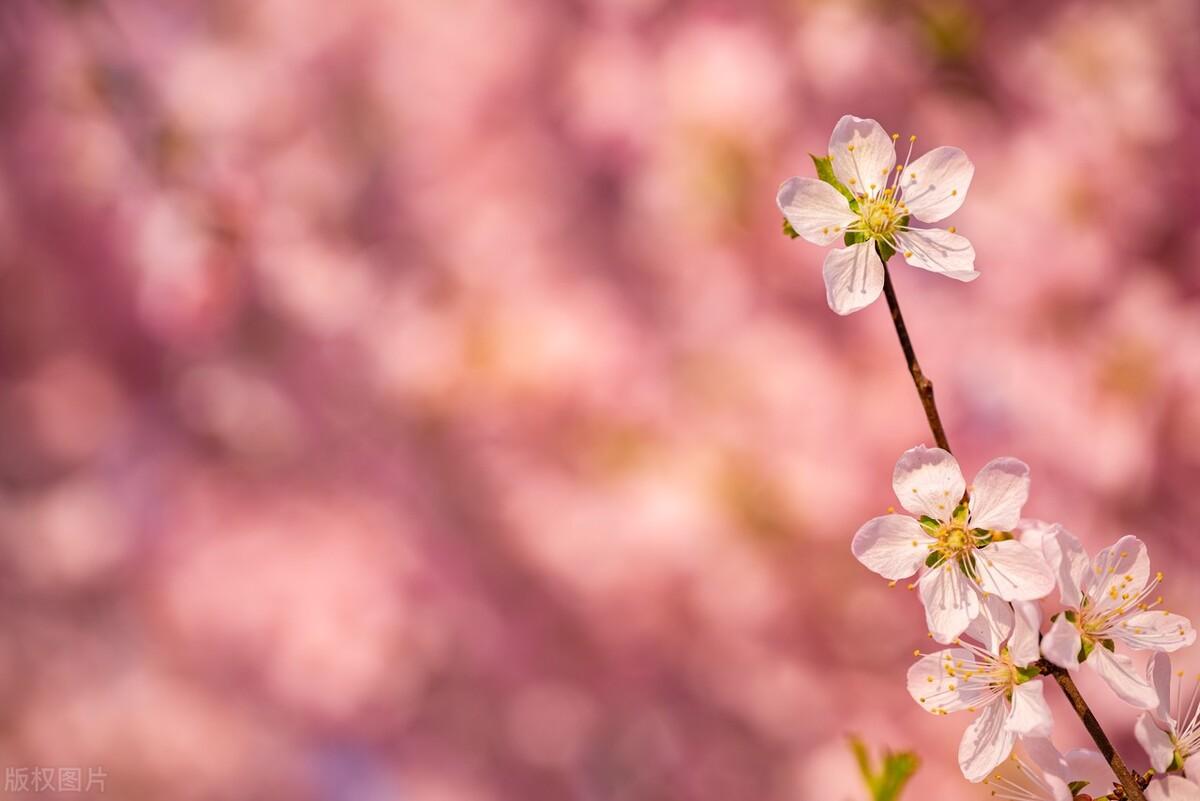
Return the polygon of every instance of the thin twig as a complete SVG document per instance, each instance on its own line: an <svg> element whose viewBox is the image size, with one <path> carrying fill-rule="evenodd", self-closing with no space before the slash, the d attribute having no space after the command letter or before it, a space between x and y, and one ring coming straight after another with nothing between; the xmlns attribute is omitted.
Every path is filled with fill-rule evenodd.
<svg viewBox="0 0 1200 801"><path fill-rule="evenodd" d="M933 384L923 373L910 340L887 267L885 262L884 267L884 291L894 325L912 377L937 446L947 451L950 449L934 398Z"/></svg>
<svg viewBox="0 0 1200 801"><path fill-rule="evenodd" d="M1128 801L1145 801L1140 778L1131 772L1112 744L1067 671L1041 659L1039 666L1044 674L1053 676L1082 722L1091 737L1119 780ZM933 385L922 371L909 337L885 261L884 266L884 291L898 338L919 396L923 405L930 428L938 447L951 451L934 398Z"/></svg>

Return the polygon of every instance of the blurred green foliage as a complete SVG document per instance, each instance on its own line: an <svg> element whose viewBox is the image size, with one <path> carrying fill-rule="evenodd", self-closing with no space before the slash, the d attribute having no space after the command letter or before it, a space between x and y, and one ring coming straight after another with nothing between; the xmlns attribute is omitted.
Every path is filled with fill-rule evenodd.
<svg viewBox="0 0 1200 801"><path fill-rule="evenodd" d="M861 774L870 792L873 801L897 801L908 781L919 767L919 759L914 752L893 752L885 750L882 754L881 764L877 768L864 742L856 736L850 736L850 747L853 752Z"/></svg>

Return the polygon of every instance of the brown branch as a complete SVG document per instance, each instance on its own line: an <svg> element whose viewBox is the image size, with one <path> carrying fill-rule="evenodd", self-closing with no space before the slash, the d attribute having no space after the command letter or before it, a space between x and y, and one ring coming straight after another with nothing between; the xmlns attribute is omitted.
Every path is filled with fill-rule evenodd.
<svg viewBox="0 0 1200 801"><path fill-rule="evenodd" d="M1130 771L1109 740L1103 729L1079 691L1068 671L1044 659L1039 662L1039 666L1044 674L1053 676L1100 751L1109 764L1125 791L1125 797L1131 801L1146 801L1142 789L1142 778Z"/></svg>
<svg viewBox="0 0 1200 801"><path fill-rule="evenodd" d="M1091 737L1119 780L1128 801L1145 801L1140 778L1131 772L1113 746L1067 671L1041 659L1039 663L1043 673L1054 677ZM884 291L898 337L936 444L947 451L951 450L935 402L932 384L922 371L909 337L885 261L884 266Z"/></svg>
<svg viewBox="0 0 1200 801"><path fill-rule="evenodd" d="M933 384L923 373L910 340L887 267L885 262L884 267L884 291L894 325L912 377L937 446L947 451L950 449L934 398Z"/></svg>

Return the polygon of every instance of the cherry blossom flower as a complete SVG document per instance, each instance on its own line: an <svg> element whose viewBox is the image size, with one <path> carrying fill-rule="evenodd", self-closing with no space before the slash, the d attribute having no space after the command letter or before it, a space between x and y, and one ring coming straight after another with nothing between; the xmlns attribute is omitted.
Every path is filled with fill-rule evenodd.
<svg viewBox="0 0 1200 801"><path fill-rule="evenodd" d="M992 796L1003 801L1071 801L1075 794L1087 789L1094 795L1103 795L1116 781L1107 763L1099 753L1088 749L1073 749L1062 755L1048 739L1031 737L1023 740L1010 757L982 781L992 789Z"/></svg>
<svg viewBox="0 0 1200 801"><path fill-rule="evenodd" d="M889 136L876 121L847 115L838 120L829 143L830 167L840 187L816 178L793 177L781 184L776 203L796 233L814 244L829 245L845 237L849 246L829 251L823 269L829 307L842 316L864 308L878 297L884 284L884 267L876 248L880 244L902 255L910 265L966 282L979 276L974 269L975 251L968 240L950 229L918 229L908 225L911 218L927 223L939 222L960 208L974 173L974 166L961 149L941 146L910 162L915 136L911 137L904 165L896 166L895 135Z"/></svg>
<svg viewBox="0 0 1200 801"><path fill-rule="evenodd" d="M1006 601L1036 600L1054 589L1054 575L1039 553L1012 539L1009 532L1017 526L1029 489L1029 468L1013 458L998 458L985 465L976 476L968 500L964 500L966 484L956 459L944 449L918 446L902 454L893 473L893 488L903 508L920 519L892 513L870 520L859 529L852 542L852 553L869 569L894 582L925 569L917 584L925 609L928 628L938 642L949 643L964 632L976 618L984 615L1001 638L1011 625L1012 613Z"/></svg>
<svg viewBox="0 0 1200 801"><path fill-rule="evenodd" d="M1176 775L1166 775L1152 781L1145 791L1146 801L1200 801L1200 786L1184 777Z"/></svg>
<svg viewBox="0 0 1200 801"><path fill-rule="evenodd" d="M907 684L910 695L927 711L941 715L963 710L980 712L964 733L959 750L959 764L965 777L972 782L980 782L1009 756L1017 737L1049 737L1054 721L1045 700L1037 666L1040 617L1036 604L1018 601L1011 637L1005 642L984 647L962 640L955 640L955 647L923 655L908 671Z"/></svg>
<svg viewBox="0 0 1200 801"><path fill-rule="evenodd" d="M1154 709L1160 704L1157 692L1135 673L1131 658L1115 652L1116 642L1136 650L1175 651L1194 642L1196 635L1188 618L1161 609L1162 597L1153 596L1163 577L1161 571L1151 578L1147 548L1138 538L1126 535L1090 560L1079 541L1059 525L1034 531L1026 541L1030 543L1040 540L1044 556L1056 574L1065 611L1057 615L1042 641L1043 656L1061 667L1073 670L1084 664L1100 675L1123 701L1143 709Z"/></svg>
<svg viewBox="0 0 1200 801"><path fill-rule="evenodd" d="M1178 672L1177 676L1181 681L1176 684L1173 700L1170 656L1161 652L1153 655L1147 667L1147 678L1157 694L1158 704L1154 709L1142 713L1135 725L1135 736L1146 751L1155 771L1162 773L1174 766L1182 767L1189 777L1200 778L1200 678L1185 699L1182 685L1183 671Z"/></svg>

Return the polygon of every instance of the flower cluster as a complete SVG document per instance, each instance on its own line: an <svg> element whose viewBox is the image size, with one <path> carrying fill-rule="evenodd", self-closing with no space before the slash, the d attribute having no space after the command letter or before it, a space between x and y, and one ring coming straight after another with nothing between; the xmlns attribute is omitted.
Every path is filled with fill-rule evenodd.
<svg viewBox="0 0 1200 801"><path fill-rule="evenodd" d="M1014 458L995 459L982 468L968 487L956 460L947 450L918 446L902 454L893 472L893 488L906 515L892 513L867 521L853 537L852 553L868 568L894 583L921 574L909 587L919 590L931 638L952 647L922 654L908 672L907 690L924 709L938 716L960 711L979 713L962 737L958 758L963 775L972 782L992 781L999 797L1071 799L1065 788L1096 779L1077 770L1048 744L1054 725L1041 680L1047 662L1071 672L1086 667L1096 672L1120 699L1144 711L1136 732L1159 773L1176 766L1193 778L1200 778L1200 715L1195 691L1187 703L1170 708L1170 660L1166 655L1194 642L1196 634L1187 618L1162 609L1161 573L1152 574L1145 544L1128 535L1090 559L1078 540L1059 525L1021 519L1030 488L1029 467ZM1126 650L1155 651L1148 677L1139 676ZM998 771L1021 741L1032 762L1017 756L1016 778ZM1043 608L1057 586L1059 603L1044 634L1041 630ZM1170 790L1163 779L1150 787L1157 795Z"/></svg>

